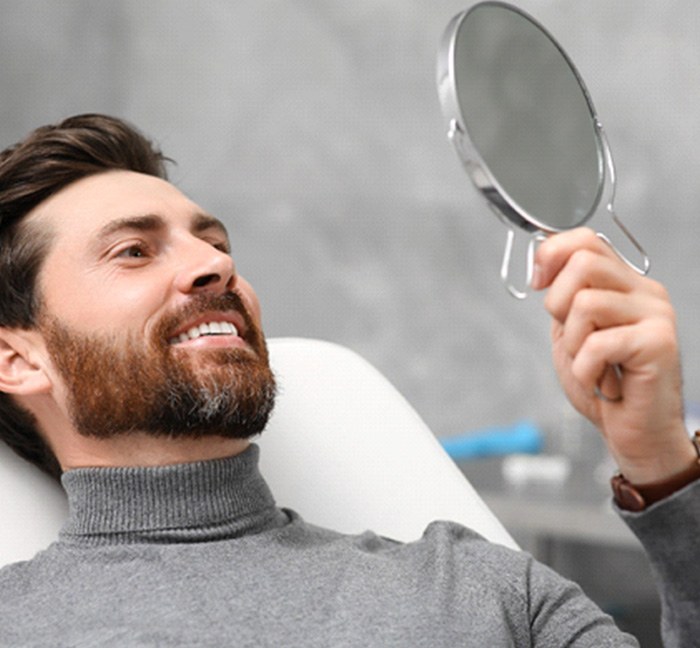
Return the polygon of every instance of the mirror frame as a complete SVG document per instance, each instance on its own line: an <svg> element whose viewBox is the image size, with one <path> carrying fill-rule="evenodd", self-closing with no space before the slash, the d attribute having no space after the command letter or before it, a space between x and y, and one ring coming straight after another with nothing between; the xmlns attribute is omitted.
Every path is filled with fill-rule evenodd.
<svg viewBox="0 0 700 648"><path fill-rule="evenodd" d="M600 206L606 179L606 142L601 132L599 120L589 92L580 74L570 58L548 30L526 12L508 3L490 0L478 3L454 17L445 30L438 54L437 76L439 97L448 125L448 137L453 143L468 175L479 191L496 210L499 217L504 217L518 227L530 232L540 231L554 233L577 227L587 222ZM595 198L586 214L575 224L565 227L556 227L542 221L519 205L496 178L471 140L465 117L462 113L457 93L456 56L457 39L464 22L473 11L492 6L517 14L529 22L546 37L562 57L578 84L588 110L594 130L597 155L598 187Z"/></svg>
<svg viewBox="0 0 700 648"><path fill-rule="evenodd" d="M624 262L640 274L647 274L650 266L648 255L616 215L613 207L615 194L616 178L613 157L603 128L598 117L590 94L580 74L571 59L552 35L541 23L524 11L508 3L495 0L487 0L475 4L452 18L444 31L437 56L437 86L440 103L448 125L447 137L452 142L463 165L472 182L496 216L507 226L508 232L501 268L501 277L509 292L518 299L527 297L527 289L516 288L509 279L511 262L518 229L531 234L527 254L527 274L526 283L529 287L532 274L535 247L545 234L556 233L584 225L604 203L608 213L642 258L642 266L637 266L619 251L605 234L597 232L598 236L611 246ZM597 195L587 214L576 224L561 229L544 223L521 207L503 188L494 176L471 140L460 107L457 91L455 54L457 37L465 20L475 9L491 6L516 13L536 27L554 46L568 66L578 83L591 116L598 155L599 185Z"/></svg>

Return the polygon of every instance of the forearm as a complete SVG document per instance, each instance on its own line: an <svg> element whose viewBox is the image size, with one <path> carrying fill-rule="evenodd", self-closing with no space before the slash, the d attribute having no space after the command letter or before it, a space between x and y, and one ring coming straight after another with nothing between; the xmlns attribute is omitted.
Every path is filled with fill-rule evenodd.
<svg viewBox="0 0 700 648"><path fill-rule="evenodd" d="M638 513L619 510L620 515L643 544L653 567L662 604L662 632L666 648L671 648L694 645L700 635L700 562L695 554L700 531L700 481L696 481L665 499Z"/></svg>

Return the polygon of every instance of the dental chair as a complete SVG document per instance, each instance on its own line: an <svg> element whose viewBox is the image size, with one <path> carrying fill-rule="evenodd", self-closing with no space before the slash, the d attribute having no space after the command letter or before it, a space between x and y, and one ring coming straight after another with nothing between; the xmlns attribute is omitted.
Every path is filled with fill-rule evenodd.
<svg viewBox="0 0 700 648"><path fill-rule="evenodd" d="M261 447L261 469L279 505L296 510L309 522L352 534L369 529L405 542L418 539L429 522L438 519L454 520L477 531L490 540L517 549L517 545L450 458L412 407L374 367L345 347L323 341L297 338L269 339L271 363L278 380L279 394L275 410L264 433L256 441ZM67 502L59 485L22 460L0 442L0 566L31 557L55 539L67 513Z"/></svg>

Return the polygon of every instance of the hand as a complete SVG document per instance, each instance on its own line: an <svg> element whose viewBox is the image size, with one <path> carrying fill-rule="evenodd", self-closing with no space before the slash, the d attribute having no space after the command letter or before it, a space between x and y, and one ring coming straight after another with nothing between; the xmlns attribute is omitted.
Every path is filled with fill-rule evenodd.
<svg viewBox="0 0 700 648"><path fill-rule="evenodd" d="M544 304L551 317L554 364L566 394L574 406L600 429L613 456L622 472L631 483L641 485L666 479L688 468L697 458L684 424L680 365L674 312L665 289L661 284L637 273L626 265L608 245L588 229L576 229L552 236L540 245L536 255L532 287L537 290L548 288ZM621 379L613 372L613 364L622 369ZM608 399L595 396L596 386Z"/></svg>

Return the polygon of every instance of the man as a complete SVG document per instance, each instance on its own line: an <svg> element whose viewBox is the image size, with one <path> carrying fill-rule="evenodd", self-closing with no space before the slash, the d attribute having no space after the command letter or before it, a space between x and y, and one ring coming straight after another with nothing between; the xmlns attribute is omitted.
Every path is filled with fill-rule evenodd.
<svg viewBox="0 0 700 648"><path fill-rule="evenodd" d="M275 387L260 326L260 309L252 288L235 272L224 227L165 180L162 155L139 133L118 119L86 114L38 130L0 156L0 423L2 437L20 454L62 480L70 501L70 515L58 541L32 559L0 570L0 646L124 646L263 646L606 646L637 645L573 585L521 553L494 546L459 525L435 522L418 542L403 545L370 533L350 537L309 525L292 511L278 509L257 468L257 449L249 439L263 429L273 404ZM592 234L582 230L552 238L539 249L535 288L549 288L546 304L554 319L555 361L571 401L600 426L626 478L638 512L624 514L647 548L661 578L667 645L689 645L698 631L696 587L698 572L691 550L700 518L697 456L683 426L672 310L660 286L631 272ZM623 367L619 384L608 370L613 363Z"/></svg>

